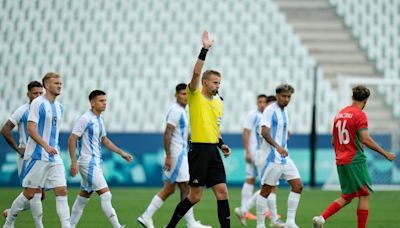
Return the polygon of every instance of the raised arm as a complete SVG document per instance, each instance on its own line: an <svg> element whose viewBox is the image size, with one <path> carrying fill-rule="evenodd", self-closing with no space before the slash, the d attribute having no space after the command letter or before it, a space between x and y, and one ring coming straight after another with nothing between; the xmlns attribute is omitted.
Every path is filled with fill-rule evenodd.
<svg viewBox="0 0 400 228"><path fill-rule="evenodd" d="M70 175L73 177L77 174L78 170L78 168L76 156L76 145L78 140L78 136L74 134L71 134L68 141L68 146L71 162L70 171Z"/></svg>
<svg viewBox="0 0 400 228"><path fill-rule="evenodd" d="M12 135L12 131L15 126L10 120L7 120L7 121L4 125L1 130L1 134L2 134L6 141L15 151L21 155L23 155L23 152L24 148L21 148L21 150L19 150L18 146L14 139Z"/></svg>
<svg viewBox="0 0 400 228"><path fill-rule="evenodd" d="M164 147L166 155L165 162L164 166L165 170L170 171L172 164L171 157L171 153L170 149L171 143L172 133L175 127L171 124L167 124L166 127L164 134Z"/></svg>
<svg viewBox="0 0 400 228"><path fill-rule="evenodd" d="M128 162L131 162L133 159L132 155L128 154L123 151L118 147L106 136L105 136L103 137L102 138L102 142L105 147L118 154Z"/></svg>
<svg viewBox="0 0 400 228"><path fill-rule="evenodd" d="M391 161L395 159L396 157L396 155L392 153L388 152L378 145L369 134L368 130L362 130L360 133L360 139L361 143L362 143L371 149L377 152L383 156L387 159Z"/></svg>
<svg viewBox="0 0 400 228"><path fill-rule="evenodd" d="M205 58L209 48L212 46L214 41L209 39L208 32L206 31L204 31L202 37L202 39L203 47L199 55L195 65L194 68L192 78L188 86L189 86L190 91L193 92L199 87L201 72L204 64Z"/></svg>

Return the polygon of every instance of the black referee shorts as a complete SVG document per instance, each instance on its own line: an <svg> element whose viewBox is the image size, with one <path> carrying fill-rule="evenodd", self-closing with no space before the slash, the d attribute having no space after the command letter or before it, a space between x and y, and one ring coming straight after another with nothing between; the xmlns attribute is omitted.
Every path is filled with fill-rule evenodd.
<svg viewBox="0 0 400 228"><path fill-rule="evenodd" d="M221 156L216 144L204 143L191 143L190 149L188 154L189 168L189 172L190 176L189 185L195 187L200 187L204 186L208 187L208 188L220 183L226 183L226 176L224 167Z"/></svg>

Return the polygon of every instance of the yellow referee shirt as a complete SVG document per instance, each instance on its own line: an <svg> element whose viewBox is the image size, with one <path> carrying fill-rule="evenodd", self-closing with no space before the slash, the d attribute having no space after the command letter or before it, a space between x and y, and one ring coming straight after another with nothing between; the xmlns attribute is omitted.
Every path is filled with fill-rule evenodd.
<svg viewBox="0 0 400 228"><path fill-rule="evenodd" d="M219 131L220 125L222 118L222 104L219 98L213 97L212 100L207 99L201 92L198 87L193 93L190 90L188 85L186 89L189 108L190 121L191 133L191 142L196 143L218 143L219 139Z"/></svg>

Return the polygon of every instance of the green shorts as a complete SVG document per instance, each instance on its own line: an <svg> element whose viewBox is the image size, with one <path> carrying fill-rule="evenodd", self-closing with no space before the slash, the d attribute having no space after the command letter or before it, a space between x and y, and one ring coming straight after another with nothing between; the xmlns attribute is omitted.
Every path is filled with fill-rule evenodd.
<svg viewBox="0 0 400 228"><path fill-rule="evenodd" d="M371 180L366 162L361 162L361 163L342 165L337 165L337 169L342 192L342 196L346 199L362 196L366 196L373 192L372 187Z"/></svg>

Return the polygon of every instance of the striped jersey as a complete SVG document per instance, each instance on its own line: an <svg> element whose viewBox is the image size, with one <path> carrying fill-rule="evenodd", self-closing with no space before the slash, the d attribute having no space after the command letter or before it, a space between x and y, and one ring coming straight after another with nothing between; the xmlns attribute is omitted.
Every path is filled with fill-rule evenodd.
<svg viewBox="0 0 400 228"><path fill-rule="evenodd" d="M29 108L30 104L29 103L25 103L25 104L16 109L16 111L9 117L9 121L13 123L14 125L18 127L19 137L19 147L22 148L26 148L26 144L29 136L27 132L27 126L28 120Z"/></svg>
<svg viewBox="0 0 400 228"><path fill-rule="evenodd" d="M174 128L171 139L170 152L171 150L171 156L178 156L182 152L187 153L187 146L189 131L189 121L188 114L185 108L176 102L169 108L167 113L166 120L167 124L171 124Z"/></svg>
<svg viewBox="0 0 400 228"><path fill-rule="evenodd" d="M287 146L288 128L289 121L286 109L281 109L277 102L265 107L262 118L261 122L261 126L265 126L269 128L272 139L277 143L283 148L287 150ZM285 157L281 156L281 154L277 152L275 148L270 145L264 138L262 144L262 149L266 154L267 160L271 162L276 163L285 164L289 156Z"/></svg>
<svg viewBox="0 0 400 228"><path fill-rule="evenodd" d="M78 161L81 164L86 164L99 165L102 161L102 137L106 136L106 133L103 116L96 116L91 110L87 110L79 119L75 125L73 129L72 134L79 136L78 145L79 158Z"/></svg>
<svg viewBox="0 0 400 228"><path fill-rule="evenodd" d="M58 143L60 123L64 112L63 106L57 101L51 102L43 95L38 97L31 102L28 118L28 122L29 121L36 123L39 136L51 147L55 148L57 150L57 154L53 155L47 153L42 146L37 143L30 136L28 139L26 149L24 155L24 159L27 160L32 157L32 159L37 160L41 160L51 162L62 162L60 154L60 148Z"/></svg>
<svg viewBox="0 0 400 228"><path fill-rule="evenodd" d="M257 108L256 110L250 111L247 115L244 122L244 129L246 129L250 131L249 139L249 143L250 151L253 157L254 158L256 151L260 149L261 147L262 140L261 131L261 124L262 112L260 112Z"/></svg>

